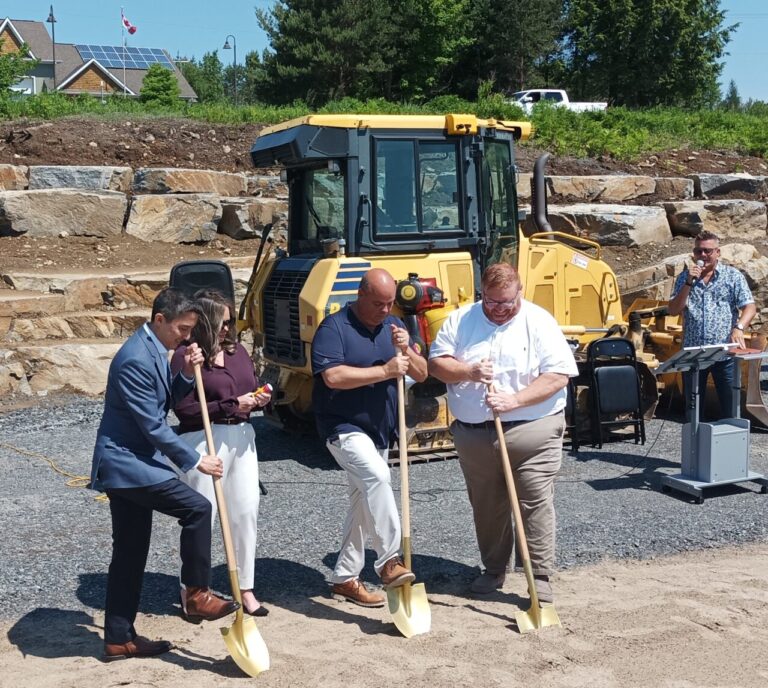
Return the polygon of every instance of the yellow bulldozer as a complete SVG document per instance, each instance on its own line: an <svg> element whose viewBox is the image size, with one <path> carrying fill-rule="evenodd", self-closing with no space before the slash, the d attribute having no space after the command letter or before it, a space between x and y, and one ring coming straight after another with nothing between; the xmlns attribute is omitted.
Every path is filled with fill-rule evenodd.
<svg viewBox="0 0 768 688"><path fill-rule="evenodd" d="M309 115L261 131L251 150L255 168L281 167L289 192L287 247L262 253L267 241L262 241L240 312L239 329L251 328L262 377L276 388L267 418L289 429L313 427L311 396L313 380L310 364L310 344L321 320L355 298L361 276L372 267L386 268L398 282L395 310L426 353L447 313L478 298L480 273L493 262L506 261L518 267L527 298L553 313L578 353L593 339L617 331L635 341L641 363L643 411L652 416L658 399L657 382L651 370L681 344L676 320L665 318L658 304L642 304L625 318L615 273L601 258L601 246L587 239L552 231L547 218L543 168L547 157L538 160L534 170L531 221L519 207L516 186L515 144L531 136L531 123L484 119L462 114L435 115ZM408 388L409 456L426 459L444 455L453 448L444 384L430 378Z"/></svg>

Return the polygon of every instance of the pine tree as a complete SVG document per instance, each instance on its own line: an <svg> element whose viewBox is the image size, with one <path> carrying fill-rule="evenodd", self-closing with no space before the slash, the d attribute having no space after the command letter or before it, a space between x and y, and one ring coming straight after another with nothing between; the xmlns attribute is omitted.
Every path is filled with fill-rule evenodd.
<svg viewBox="0 0 768 688"><path fill-rule="evenodd" d="M742 109L742 104L735 81L730 80L728 89L725 96L721 102L721 107L727 110L738 111Z"/></svg>
<svg viewBox="0 0 768 688"><path fill-rule="evenodd" d="M577 98L607 98L611 103L632 106L671 105L693 107L716 104L719 100L718 78L722 70L721 58L725 55L725 48L736 25L724 27L725 13L721 10L719 0L568 0L563 58L569 73L571 90Z"/></svg>
<svg viewBox="0 0 768 688"><path fill-rule="evenodd" d="M171 70L157 63L153 63L149 68L143 80L139 98L144 102L164 106L171 107L179 104L180 87L175 75Z"/></svg>

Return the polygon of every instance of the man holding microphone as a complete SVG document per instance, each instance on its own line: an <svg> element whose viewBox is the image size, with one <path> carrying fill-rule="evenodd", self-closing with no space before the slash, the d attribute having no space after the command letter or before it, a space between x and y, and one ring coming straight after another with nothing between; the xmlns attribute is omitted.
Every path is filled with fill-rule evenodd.
<svg viewBox="0 0 768 688"><path fill-rule="evenodd" d="M693 253L696 264L685 268L676 280L668 309L670 315L684 314L683 346L687 347L731 343L735 343L741 348L745 348L744 332L754 317L756 312L754 300L744 275L737 269L720 263L719 237L711 232L702 230L696 238ZM707 377L711 371L718 397L721 418L732 416L733 386L736 361L732 356L728 356L700 372L700 389L706 390ZM688 376L684 376L684 395L688 400L689 392Z"/></svg>

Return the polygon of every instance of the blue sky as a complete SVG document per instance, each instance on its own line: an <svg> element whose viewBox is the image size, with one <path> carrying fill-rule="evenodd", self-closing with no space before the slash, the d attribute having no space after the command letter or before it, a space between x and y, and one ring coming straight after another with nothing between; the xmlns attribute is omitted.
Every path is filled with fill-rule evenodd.
<svg viewBox="0 0 768 688"><path fill-rule="evenodd" d="M267 46L266 37L258 27L254 12L255 7L268 8L273 0L220 0L216 2L197 0L123 0L126 17L139 29L129 40L129 46L166 48L173 56L200 57L206 52L217 50L223 64L230 64L234 56L232 50L221 50L227 35L234 35L238 62L242 63L246 53L253 50L261 51ZM740 23L729 46L722 77L723 89L733 79L743 100L751 98L768 102L768 79L764 70L768 57L768 2L764 0L721 0L721 7L727 11L727 24ZM57 42L119 45L121 41L120 3L109 0L59 0L54 3ZM3 0L0 4L0 18L46 20L51 0Z"/></svg>

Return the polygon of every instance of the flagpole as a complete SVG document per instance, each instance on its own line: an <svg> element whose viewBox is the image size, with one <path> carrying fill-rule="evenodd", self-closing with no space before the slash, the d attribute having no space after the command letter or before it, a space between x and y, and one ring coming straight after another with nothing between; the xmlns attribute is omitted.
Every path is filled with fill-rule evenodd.
<svg viewBox="0 0 768 688"><path fill-rule="evenodd" d="M127 97L126 80L126 44L125 25L123 20L124 16L124 9L125 8L121 7L121 28L123 47L123 90L124 98Z"/></svg>

